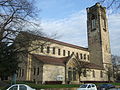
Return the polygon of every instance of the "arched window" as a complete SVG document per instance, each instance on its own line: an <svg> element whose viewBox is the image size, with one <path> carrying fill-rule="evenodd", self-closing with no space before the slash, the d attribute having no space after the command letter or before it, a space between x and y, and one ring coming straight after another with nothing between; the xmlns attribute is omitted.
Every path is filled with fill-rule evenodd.
<svg viewBox="0 0 120 90"><path fill-rule="evenodd" d="M84 54L84 58L86 61L86 54Z"/></svg>
<svg viewBox="0 0 120 90"><path fill-rule="evenodd" d="M102 26L104 31L106 31L106 22L105 18L102 18Z"/></svg>
<svg viewBox="0 0 120 90"><path fill-rule="evenodd" d="M50 47L48 45L47 49L47 53L50 53Z"/></svg>
<svg viewBox="0 0 120 90"><path fill-rule="evenodd" d="M55 47L53 47L53 54L55 54Z"/></svg>
<svg viewBox="0 0 120 90"><path fill-rule="evenodd" d="M68 73L68 80L71 81L72 81L72 71L69 70Z"/></svg>
<svg viewBox="0 0 120 90"><path fill-rule="evenodd" d="M68 51L68 56L70 56L70 51Z"/></svg>
<svg viewBox="0 0 120 90"><path fill-rule="evenodd" d="M80 59L83 59L82 54L81 52L80 57Z"/></svg>
<svg viewBox="0 0 120 90"><path fill-rule="evenodd" d="M63 50L63 56L65 56L66 52L65 54L65 50Z"/></svg>
<svg viewBox="0 0 120 90"><path fill-rule="evenodd" d="M93 77L95 77L95 71L93 69Z"/></svg>
<svg viewBox="0 0 120 90"><path fill-rule="evenodd" d="M96 18L94 14L92 14L91 19L91 23L92 31L96 29Z"/></svg>
<svg viewBox="0 0 120 90"><path fill-rule="evenodd" d="M104 72L100 71L100 77L103 78L103 73Z"/></svg>
<svg viewBox="0 0 120 90"><path fill-rule="evenodd" d="M44 49L42 44L41 47L41 51L43 54L43 49Z"/></svg>
<svg viewBox="0 0 120 90"><path fill-rule="evenodd" d="M73 81L76 81L76 70L77 69L73 68Z"/></svg>
<svg viewBox="0 0 120 90"><path fill-rule="evenodd" d="M60 55L60 49L58 49L58 55Z"/></svg>
<svg viewBox="0 0 120 90"><path fill-rule="evenodd" d="M79 57L79 55L80 54L76 53L76 56Z"/></svg>
<svg viewBox="0 0 120 90"><path fill-rule="evenodd" d="M39 75L39 66L37 69L37 75Z"/></svg>
<svg viewBox="0 0 120 90"><path fill-rule="evenodd" d="M34 70L33 73L33 75L36 75L36 68L32 69Z"/></svg>

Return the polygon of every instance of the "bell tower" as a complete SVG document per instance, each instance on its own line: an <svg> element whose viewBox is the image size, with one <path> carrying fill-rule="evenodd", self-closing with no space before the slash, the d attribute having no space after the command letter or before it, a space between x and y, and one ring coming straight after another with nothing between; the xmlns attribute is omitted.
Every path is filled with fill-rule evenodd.
<svg viewBox="0 0 120 90"><path fill-rule="evenodd" d="M104 67L104 66L110 64L111 66L111 56L110 45L109 34L107 21L106 12L106 8L101 6L99 3L96 3L95 5L89 8L87 8L87 25L88 41L88 49L90 53L90 60L91 62Z"/></svg>

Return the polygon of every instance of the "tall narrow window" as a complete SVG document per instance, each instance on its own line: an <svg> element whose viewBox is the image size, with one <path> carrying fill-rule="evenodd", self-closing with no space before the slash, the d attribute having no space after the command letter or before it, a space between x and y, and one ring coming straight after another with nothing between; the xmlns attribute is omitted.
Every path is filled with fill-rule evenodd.
<svg viewBox="0 0 120 90"><path fill-rule="evenodd" d="M76 70L77 69L73 68L73 81L77 80L76 79Z"/></svg>
<svg viewBox="0 0 120 90"><path fill-rule="evenodd" d="M50 47L47 47L47 53L50 53Z"/></svg>
<svg viewBox="0 0 120 90"><path fill-rule="evenodd" d="M84 54L84 58L86 61L86 54Z"/></svg>
<svg viewBox="0 0 120 90"><path fill-rule="evenodd" d="M83 59L82 54L81 52L80 57L82 59Z"/></svg>
<svg viewBox="0 0 120 90"><path fill-rule="evenodd" d="M94 18L92 21L92 29L95 29L96 27L96 20Z"/></svg>
<svg viewBox="0 0 120 90"><path fill-rule="evenodd" d="M76 53L76 56L79 57L79 55L80 54Z"/></svg>
<svg viewBox="0 0 120 90"><path fill-rule="evenodd" d="M39 66L37 69L37 75L39 75Z"/></svg>
<svg viewBox="0 0 120 90"><path fill-rule="evenodd" d="M92 31L96 29L96 19L94 14L92 14L91 21L91 23Z"/></svg>
<svg viewBox="0 0 120 90"><path fill-rule="evenodd" d="M60 49L58 49L58 55L60 55Z"/></svg>
<svg viewBox="0 0 120 90"><path fill-rule="evenodd" d="M68 51L68 56L70 56L70 51Z"/></svg>
<svg viewBox="0 0 120 90"><path fill-rule="evenodd" d="M65 56L65 50L63 50L63 56Z"/></svg>
<svg viewBox="0 0 120 90"><path fill-rule="evenodd" d="M68 80L71 81L72 81L72 71L68 71Z"/></svg>
<svg viewBox="0 0 120 90"><path fill-rule="evenodd" d="M43 49L44 49L42 44L41 47L41 51L43 54Z"/></svg>
<svg viewBox="0 0 120 90"><path fill-rule="evenodd" d="M95 77L95 71L93 69L93 77Z"/></svg>
<svg viewBox="0 0 120 90"><path fill-rule="evenodd" d="M55 54L55 47L53 47L53 54Z"/></svg>
<svg viewBox="0 0 120 90"><path fill-rule="evenodd" d="M102 18L102 24L103 30L107 31L106 30L106 22L104 18Z"/></svg>
<svg viewBox="0 0 120 90"><path fill-rule="evenodd" d="M71 53L74 54L74 52Z"/></svg>
<svg viewBox="0 0 120 90"><path fill-rule="evenodd" d="M106 44L106 51L108 51L108 46Z"/></svg>
<svg viewBox="0 0 120 90"><path fill-rule="evenodd" d="M33 75L36 75L36 68L34 68Z"/></svg>
<svg viewBox="0 0 120 90"><path fill-rule="evenodd" d="M88 61L89 59L89 55L87 55Z"/></svg>
<svg viewBox="0 0 120 90"><path fill-rule="evenodd" d="M103 73L104 72L100 71L100 77L103 78Z"/></svg>

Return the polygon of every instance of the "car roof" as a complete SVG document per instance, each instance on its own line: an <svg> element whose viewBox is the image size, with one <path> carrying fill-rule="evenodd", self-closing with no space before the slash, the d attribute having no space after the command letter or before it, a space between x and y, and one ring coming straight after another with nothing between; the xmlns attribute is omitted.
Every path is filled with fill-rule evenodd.
<svg viewBox="0 0 120 90"><path fill-rule="evenodd" d="M96 85L91 83L87 83L85 84L81 84L84 85Z"/></svg>
<svg viewBox="0 0 120 90"><path fill-rule="evenodd" d="M15 85L27 85L25 84L12 84Z"/></svg>
<svg viewBox="0 0 120 90"><path fill-rule="evenodd" d="M96 84L90 83L85 83L90 85L94 85Z"/></svg>

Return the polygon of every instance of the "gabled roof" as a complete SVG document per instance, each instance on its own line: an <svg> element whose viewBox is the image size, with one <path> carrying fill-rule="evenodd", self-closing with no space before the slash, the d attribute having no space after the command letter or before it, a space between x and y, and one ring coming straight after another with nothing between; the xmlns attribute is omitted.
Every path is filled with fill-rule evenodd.
<svg viewBox="0 0 120 90"><path fill-rule="evenodd" d="M92 69L96 69L103 70L103 67L93 63L81 61L83 64L87 65L88 68Z"/></svg>
<svg viewBox="0 0 120 90"><path fill-rule="evenodd" d="M59 65L64 66L65 66L65 61L69 58L67 57L58 58L49 56L35 54L33 54L31 55L36 58L38 60L39 60L45 64Z"/></svg>
<svg viewBox="0 0 120 90"><path fill-rule="evenodd" d="M90 69L96 69L103 70L103 67L99 65L86 61L80 60L80 65L82 65L82 64L86 67ZM71 55L67 60L66 63L67 63L74 58L75 58L75 54L74 53L72 54ZM78 62L79 62L79 61L78 60Z"/></svg>
<svg viewBox="0 0 120 90"><path fill-rule="evenodd" d="M68 57L57 58L57 57L48 56L36 54L32 54L32 56L38 60L40 60L42 63L47 64L58 65L65 66L66 64L70 59L71 57L72 59L72 56ZM100 66L93 63L82 61L81 62L86 65L87 65L88 68L93 69L97 69L101 70L104 69Z"/></svg>
<svg viewBox="0 0 120 90"><path fill-rule="evenodd" d="M80 50L88 51L88 48L84 48L85 47L77 46L77 45L69 44L69 43L65 43L66 42L58 41L58 40L55 40L47 37L43 37L44 36L35 35L27 32L20 32L21 35L24 35L28 37L28 36L30 37L31 36L32 38L34 38L34 39L44 40L52 43L55 43L60 45L67 46L72 48L80 49ZM29 36L30 35L30 36Z"/></svg>

